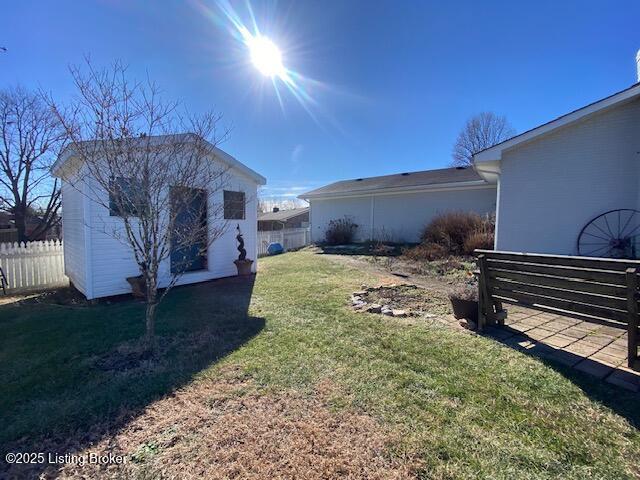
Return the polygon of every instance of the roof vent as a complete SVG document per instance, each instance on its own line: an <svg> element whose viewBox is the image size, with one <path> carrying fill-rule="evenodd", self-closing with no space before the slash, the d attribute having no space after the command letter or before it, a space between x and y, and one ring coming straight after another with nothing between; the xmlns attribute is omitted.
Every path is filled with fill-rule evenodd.
<svg viewBox="0 0 640 480"><path fill-rule="evenodd" d="M363 180L362 178L359 178L355 180L355 181L359 182Z"/></svg>
<svg viewBox="0 0 640 480"><path fill-rule="evenodd" d="M407 172L406 172L405 172L400 175L405 176L407 176L411 174Z"/></svg>
<svg viewBox="0 0 640 480"><path fill-rule="evenodd" d="M455 166L456 170L464 170L468 167L464 166L456 166L456 168Z"/></svg>
<svg viewBox="0 0 640 480"><path fill-rule="evenodd" d="M279 212L280 208L279 210L279 207L273 207L272 212L275 213Z"/></svg>

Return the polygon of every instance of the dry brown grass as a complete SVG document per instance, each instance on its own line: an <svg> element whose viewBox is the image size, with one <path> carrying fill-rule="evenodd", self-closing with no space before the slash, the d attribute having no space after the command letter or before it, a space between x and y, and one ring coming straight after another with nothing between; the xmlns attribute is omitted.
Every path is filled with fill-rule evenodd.
<svg viewBox="0 0 640 480"><path fill-rule="evenodd" d="M370 416L352 411L333 412L327 403L332 387L330 383L320 384L312 396L293 391L278 393L261 393L251 382L225 374L223 379L205 379L152 404L140 415L87 449L73 454L118 454L127 457L123 466L67 465L58 471L50 468L44 478L179 478L183 479L210 478L272 479L277 478L330 479L337 478L399 479L412 477L412 462L407 458L391 458L388 453L399 437L381 426Z"/></svg>

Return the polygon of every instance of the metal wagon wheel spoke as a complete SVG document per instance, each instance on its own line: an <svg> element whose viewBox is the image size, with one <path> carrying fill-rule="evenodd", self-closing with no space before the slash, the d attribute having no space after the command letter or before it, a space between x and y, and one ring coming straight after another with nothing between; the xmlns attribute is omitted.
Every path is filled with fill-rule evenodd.
<svg viewBox="0 0 640 480"><path fill-rule="evenodd" d="M604 213L594 218L583 227L578 237L577 245L579 255L618 258L637 258L636 250L636 239L640 234L640 216L638 211L633 209L616 209Z"/></svg>

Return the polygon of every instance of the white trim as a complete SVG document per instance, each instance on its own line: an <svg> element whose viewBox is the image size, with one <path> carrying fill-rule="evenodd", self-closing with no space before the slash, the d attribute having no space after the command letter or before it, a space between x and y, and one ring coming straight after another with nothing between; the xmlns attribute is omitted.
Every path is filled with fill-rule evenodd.
<svg viewBox="0 0 640 480"><path fill-rule="evenodd" d="M488 183L484 180L475 180L467 182L455 182L432 185L385 188L362 190L347 192L342 192L331 194L303 194L297 197L306 200L317 200L346 198L367 197L373 195L387 195L402 194L445 191L466 190L489 188L495 188L495 184Z"/></svg>
<svg viewBox="0 0 640 480"><path fill-rule="evenodd" d="M85 297L89 300L94 299L93 271L92 228L91 221L92 217L91 210L91 201L87 189L89 188L88 183L91 180L87 177L83 183L83 190L82 194L83 200L83 215L84 237L84 247L85 275L84 290Z"/></svg>
<svg viewBox="0 0 640 480"><path fill-rule="evenodd" d="M518 145L550 132L578 121L588 116L613 107L621 103L633 100L636 96L640 95L640 82L627 89L562 116L558 118L494 146L480 152L474 155L474 164L501 160L503 152Z"/></svg>
<svg viewBox="0 0 640 480"><path fill-rule="evenodd" d="M499 219L500 215L499 214L501 201L500 200L500 194L501 186L500 177L498 176L497 184L496 201L495 211L494 240L494 250L497 250L498 239L499 225Z"/></svg>

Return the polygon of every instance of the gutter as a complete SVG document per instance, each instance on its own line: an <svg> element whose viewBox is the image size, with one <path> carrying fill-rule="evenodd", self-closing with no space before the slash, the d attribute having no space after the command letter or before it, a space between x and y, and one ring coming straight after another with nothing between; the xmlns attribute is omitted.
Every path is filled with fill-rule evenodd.
<svg viewBox="0 0 640 480"><path fill-rule="evenodd" d="M476 189L481 188L495 188L495 185L483 180L474 180L466 182L454 182L439 184L422 186L418 185L403 187L382 188L368 189L330 193L322 194L324 193L315 194L311 192L296 197L304 200L323 199L332 199L356 197L375 195L391 195L401 193L413 193L432 192L456 190Z"/></svg>

